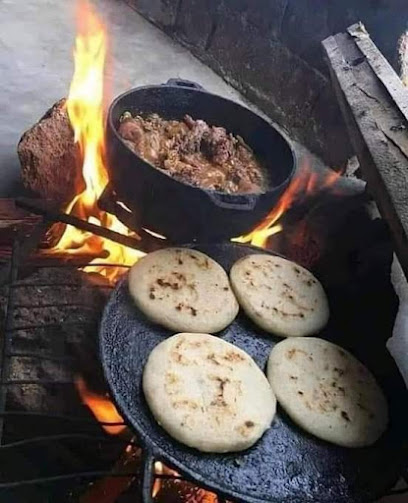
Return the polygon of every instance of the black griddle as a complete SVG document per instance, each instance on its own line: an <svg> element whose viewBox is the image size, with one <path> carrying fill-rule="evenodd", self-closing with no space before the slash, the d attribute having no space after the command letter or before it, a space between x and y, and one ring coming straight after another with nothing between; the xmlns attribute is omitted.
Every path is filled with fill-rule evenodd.
<svg viewBox="0 0 408 503"><path fill-rule="evenodd" d="M389 401L391 421L388 430L376 444L368 448L350 449L339 447L317 439L298 428L279 406L272 426L255 446L241 453L221 454L206 454L187 447L173 439L156 423L147 406L142 391L142 374L147 358L154 347L171 334L168 330L151 323L135 307L128 293L126 277L114 291L105 309L100 329L100 343L102 366L114 400L120 412L131 429L135 430L145 450L148 465L146 475L153 459L160 460L193 481L228 498L249 503L358 503L375 501L394 485L400 474L407 438L407 390L394 362L383 345L381 353L377 350L371 323L367 324L369 332L363 334L364 319L352 320L353 316L366 316L367 308L348 310L347 289L342 285L325 285L331 307L331 320L320 336L344 346L366 364L378 379ZM236 320L218 335L249 353L263 370L270 351L280 339L264 333L240 312ZM227 271L236 260L250 253L263 251L239 244L226 243L194 246L222 264ZM356 323L356 338L352 338L343 329L349 323ZM371 337L373 342L371 346L367 344ZM336 330L336 326L342 327L341 331Z"/></svg>

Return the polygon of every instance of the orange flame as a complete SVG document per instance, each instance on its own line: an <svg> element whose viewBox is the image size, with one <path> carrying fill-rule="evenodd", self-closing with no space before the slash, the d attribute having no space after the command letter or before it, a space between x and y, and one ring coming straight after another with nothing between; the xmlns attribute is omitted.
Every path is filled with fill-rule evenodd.
<svg viewBox="0 0 408 503"><path fill-rule="evenodd" d="M164 479L156 478L152 489L152 498L160 502L174 499L175 498L170 496L174 493L175 488L180 501L207 503L216 503L218 500L217 496L213 493L199 487L183 479L178 472L157 461L154 465L154 471L156 476L168 476L172 478Z"/></svg>
<svg viewBox="0 0 408 503"><path fill-rule="evenodd" d="M154 464L154 471L155 475L167 475L177 478L173 481L178 483L177 477L181 477L178 472L168 467L161 462L157 460ZM152 492L152 496L154 499L162 488L162 481L160 478L156 478L153 485Z"/></svg>
<svg viewBox="0 0 408 503"><path fill-rule="evenodd" d="M83 176L85 183L85 190L76 196L67 207L67 213L71 213L94 224L103 226L126 235L132 234L127 227L114 216L100 210L97 203L108 181L105 159L103 106L104 96L104 70L107 41L106 29L93 10L87 0L78 0L78 34L76 39L74 55L75 70L67 102L68 113L75 135L75 140L79 143L83 160ZM68 226L60 241L54 250L99 256L90 262L91 266L86 268L88 272L99 272L112 281L122 272L120 267L109 267L108 264L132 265L145 253L131 249L84 231ZM279 221L283 214L297 201L318 190L329 187L337 180L340 174L333 172L322 177L313 172L304 164L276 205L259 225L247 235L233 240L265 248L270 236L282 231L283 227Z"/></svg>
<svg viewBox="0 0 408 503"><path fill-rule="evenodd" d="M155 498L160 490L162 484L160 478L156 478L153 485L152 492L152 498ZM154 469L155 475L159 475L163 474L164 465L160 462L155 462L154 467Z"/></svg>
<svg viewBox="0 0 408 503"><path fill-rule="evenodd" d="M248 243L265 249L269 237L283 230L283 226L279 222L279 220L287 210L291 208L294 202L298 202L315 193L329 188L337 181L341 174L332 170L323 175L311 170L309 163L304 161L288 187L280 198L277 204L257 227L247 235L233 239L233 241L243 243Z"/></svg>
<svg viewBox="0 0 408 503"><path fill-rule="evenodd" d="M82 377L76 377L75 384L82 401L88 407L99 422L112 423L124 422L112 402L106 397L97 394L90 390ZM105 497L104 501L112 501L109 496L121 494L129 485L133 476L124 476L124 481L118 483L118 477L103 479L87 496L80 500L84 502L101 500L101 494ZM154 473L156 476L152 489L152 497L155 498L163 488L163 481L160 476L170 476L166 483L179 485L180 490L186 494L187 489L191 484L183 480L178 472L159 461L154 462ZM138 452L133 445L129 444L113 471L117 470L122 471L128 464L132 465L134 459ZM195 488L188 500L189 501L199 501L203 503L216 503L217 499L215 494L200 488ZM127 426L121 425L102 425L105 431L110 434L115 435L119 434L125 430Z"/></svg>
<svg viewBox="0 0 408 503"><path fill-rule="evenodd" d="M74 131L75 141L79 143L83 161L82 171L86 189L76 196L67 207L66 212L87 220L91 223L103 226L120 233L130 235L130 231L114 216L100 210L97 203L108 181L108 176L105 163L104 124L103 110L104 94L104 68L106 56L107 40L106 29L87 0L78 0L78 34L76 38L74 54L75 69L67 102L67 109L70 121ZM84 231L68 226L55 249L57 251L68 251L72 253L91 253L103 257L95 259L90 263L132 265L145 253L131 249ZM121 268L98 266L87 268L88 272L98 272L113 280L120 274Z"/></svg>
<svg viewBox="0 0 408 503"><path fill-rule="evenodd" d="M114 405L107 397L101 396L89 390L83 378L82 377L78 377L75 382L79 394L83 403L88 406L88 407L99 422L112 423L121 423L123 420L117 411L116 407ZM107 425L102 425L105 431L110 434L115 435L119 434L126 429L126 425L115 425L111 426Z"/></svg>

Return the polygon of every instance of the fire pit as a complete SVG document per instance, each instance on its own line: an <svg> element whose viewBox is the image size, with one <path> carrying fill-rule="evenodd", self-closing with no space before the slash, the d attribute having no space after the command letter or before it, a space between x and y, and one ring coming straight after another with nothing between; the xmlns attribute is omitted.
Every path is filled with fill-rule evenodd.
<svg viewBox="0 0 408 503"><path fill-rule="evenodd" d="M313 270L325 286L331 305L331 321L323 337L340 342L371 368L388 394L392 420L389 432L375 447L350 451L305 437L281 411L273 428L286 431L286 441L271 444L275 457L253 460L254 451L208 459L163 440L161 430L154 424L149 439L136 425L138 412L147 415L136 398L131 404L136 418L125 424L109 394L100 364L98 332L103 309L109 302L101 337L108 339L112 331L106 331L106 318L123 293L123 282L109 300L115 285L131 265L147 252L180 242L181 230L160 235L139 217L136 201L131 209L119 195L108 174L116 170L111 164L107 170L103 108L103 71L107 33L94 12L87 9L81 11L82 20L75 50L75 72L68 99L57 104L44 119L64 123L70 155L65 158L72 169L65 188L58 185L52 201L27 199L16 201L42 218L18 210L11 204L0 211L0 236L5 244L0 250L0 271L3 338L1 348L0 417L0 455L4 456L0 487L6 501L61 501L87 503L117 503L129 501L211 502L233 500L254 503L336 502L341 503L373 502L391 491L400 477L406 477L405 426L408 415L407 389L392 357L384 349L391 334L399 304L389 277L394 248L386 223L370 213L371 200L363 181L329 170L317 169L307 157L301 161L297 172L280 197L249 230L231 241L189 244L213 254L226 267L252 245L284 255ZM27 154L32 131L24 136L18 149L32 183L44 190ZM237 344L247 331L246 322L240 318L229 335ZM139 350L133 362L140 373L144 357ZM123 400L115 393L115 401L128 416ZM258 333L260 347L270 344L263 335ZM105 375L113 371L105 356ZM201 235L214 239L210 229ZM255 352L261 367L265 361ZM403 250L402 239L398 239L399 251ZM74 144L70 123L78 146Z"/></svg>
<svg viewBox="0 0 408 503"><path fill-rule="evenodd" d="M181 475L156 462L150 457L144 459L131 430L127 429L106 393L106 385L100 371L97 353L97 327L104 304L113 287L110 282L89 271L101 266L109 277L116 266L95 262L89 266L89 258L83 260L70 254L50 257L43 251L19 262L19 248L25 241L15 241L6 296L5 345L3 349L3 444L8 447L2 451L9 461L0 488L16 500L35 493L52 495L60 500L85 501L126 501L126 496L144 494L145 502L152 492L158 501L215 501L217 496L185 481ZM387 382L396 366L384 350L384 344L391 331L398 303L389 278L392 250L387 231L381 220L371 220L363 206L364 197L361 193L350 196L319 197L320 211L318 206L310 213L310 202L295 205L292 212L313 214L314 226L303 226L305 220L287 212L286 239L273 242L277 250L313 266L326 286L330 298L336 298L333 311L335 331L345 337L344 345L350 348L372 368L380 369L379 377ZM373 456L365 467L367 471L366 494L379 495L391 488L404 465L404 459L398 456L400 437L397 437L392 462L384 466L382 456L378 463ZM404 409L404 403L400 398L405 389L401 381L390 385L396 391L396 401ZM32 462L39 457L44 460L39 471ZM201 478L195 480L205 487L213 484ZM373 484L372 470L382 471ZM290 237L301 235L302 239L297 243ZM301 475L291 471L292 481ZM314 243L314 251L319 253L310 253L310 243ZM336 220L326 216L332 212L336 214ZM316 231L320 226L325 232Z"/></svg>

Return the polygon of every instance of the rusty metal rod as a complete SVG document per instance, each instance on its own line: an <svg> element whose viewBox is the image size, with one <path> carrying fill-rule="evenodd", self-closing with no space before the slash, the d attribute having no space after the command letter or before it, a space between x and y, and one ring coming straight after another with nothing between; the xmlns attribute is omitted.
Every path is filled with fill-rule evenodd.
<svg viewBox="0 0 408 503"><path fill-rule="evenodd" d="M82 230L87 231L104 238L130 248L145 251L149 251L159 247L159 242L164 240L157 239L145 232L143 238L137 239L91 223L79 218L54 209L41 201L25 198L17 198L16 201L17 206L36 214L44 216L48 220L54 222L61 222L75 227ZM162 242L160 247L165 244Z"/></svg>

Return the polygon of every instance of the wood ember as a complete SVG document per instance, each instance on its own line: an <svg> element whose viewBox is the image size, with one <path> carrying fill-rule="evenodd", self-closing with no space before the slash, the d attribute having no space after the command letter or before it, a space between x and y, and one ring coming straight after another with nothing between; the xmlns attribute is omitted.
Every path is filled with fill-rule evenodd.
<svg viewBox="0 0 408 503"><path fill-rule="evenodd" d="M61 393L61 385L23 385L9 386L7 396L7 408L29 411L50 412L57 414L72 414L74 410L81 411L82 407L73 383L75 375L87 372L86 379L88 383L91 378L95 388L104 388L97 357L97 330L103 307L110 289L95 285L86 274L69 267L43 268L19 281L15 290L15 306L13 312L13 326L18 329L13 332L11 351L21 353L32 353L56 357L65 357L65 360L37 359L30 357L16 357L11 359L9 379L20 379L58 381L66 382ZM1 310L5 309L7 291L4 287L0 292ZM29 328L40 324L40 328Z"/></svg>
<svg viewBox="0 0 408 503"><path fill-rule="evenodd" d="M163 480L160 491L158 493L155 499L156 503L217 503L219 500L215 494L186 481Z"/></svg>
<svg viewBox="0 0 408 503"><path fill-rule="evenodd" d="M74 135L69 120L65 105L66 99L61 99L50 108L46 113L34 126L24 133L18 145L18 154L21 165L23 182L26 188L45 199L50 199L61 204L70 202L76 193L84 189L80 160L80 152L78 146L74 142Z"/></svg>

